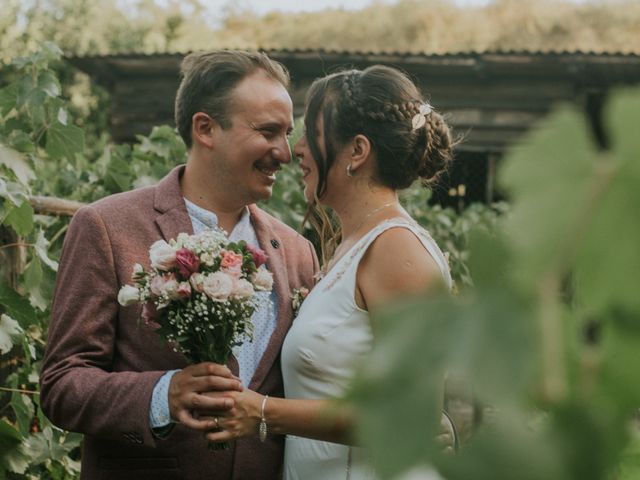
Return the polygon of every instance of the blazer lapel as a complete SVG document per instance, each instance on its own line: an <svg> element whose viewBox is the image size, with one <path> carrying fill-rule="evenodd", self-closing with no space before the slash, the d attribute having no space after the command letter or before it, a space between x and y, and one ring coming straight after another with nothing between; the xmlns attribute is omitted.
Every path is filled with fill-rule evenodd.
<svg viewBox="0 0 640 480"><path fill-rule="evenodd" d="M285 253L282 241L270 226L267 216L254 205L250 205L251 222L255 230L260 246L268 256L267 267L274 277L274 287L277 297L277 312L276 327L271 337L266 349L250 383L249 388L255 391L259 389L280 353L283 341L292 323L291 299L290 295Z"/></svg>
<svg viewBox="0 0 640 480"><path fill-rule="evenodd" d="M155 221L165 241L168 241L176 238L178 234L184 232L189 234L193 234L193 229L191 221L187 212L180 186L180 178L184 170L184 166L178 166L159 182L156 188L154 199L154 207L159 213Z"/></svg>

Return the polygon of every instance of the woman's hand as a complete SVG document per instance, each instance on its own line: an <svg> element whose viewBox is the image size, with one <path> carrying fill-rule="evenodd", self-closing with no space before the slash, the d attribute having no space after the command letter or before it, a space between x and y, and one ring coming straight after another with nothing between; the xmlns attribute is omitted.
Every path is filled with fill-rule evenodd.
<svg viewBox="0 0 640 480"><path fill-rule="evenodd" d="M264 396L251 390L246 389L241 392L231 391L222 393L210 392L205 395L215 397L221 395L233 399L234 406L223 414L214 418L214 423L218 425L218 429L207 432L205 435L208 440L212 442L217 442L230 441L239 438L247 437L258 435L259 423L261 419L261 407Z"/></svg>

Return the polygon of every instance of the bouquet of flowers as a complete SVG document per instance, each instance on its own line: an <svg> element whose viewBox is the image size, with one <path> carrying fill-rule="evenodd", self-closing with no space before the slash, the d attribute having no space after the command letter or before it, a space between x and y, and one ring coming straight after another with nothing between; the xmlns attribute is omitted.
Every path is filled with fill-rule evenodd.
<svg viewBox="0 0 640 480"><path fill-rule="evenodd" d="M157 333L192 362L196 363L207 361L225 364L231 354L233 348L252 338L253 325L250 318L257 307L256 291L271 291L273 284L273 276L265 267L267 257L264 252L241 241L236 243L230 242L222 230L209 230L193 235L182 233L168 243L163 240L156 241L149 249L150 267L149 271L139 264L134 265L132 277L133 285L124 285L118 295L118 302L124 306L136 303L144 304L143 317L146 322L155 321L159 326Z"/></svg>

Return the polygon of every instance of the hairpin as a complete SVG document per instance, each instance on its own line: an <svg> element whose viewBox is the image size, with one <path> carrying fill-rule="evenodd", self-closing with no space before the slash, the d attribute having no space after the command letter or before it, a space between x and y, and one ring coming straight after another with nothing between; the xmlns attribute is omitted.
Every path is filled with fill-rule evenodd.
<svg viewBox="0 0 640 480"><path fill-rule="evenodd" d="M416 130L424 126L426 122L426 116L430 114L433 110L433 107L429 103L425 102L419 107L419 112L412 117L412 130Z"/></svg>

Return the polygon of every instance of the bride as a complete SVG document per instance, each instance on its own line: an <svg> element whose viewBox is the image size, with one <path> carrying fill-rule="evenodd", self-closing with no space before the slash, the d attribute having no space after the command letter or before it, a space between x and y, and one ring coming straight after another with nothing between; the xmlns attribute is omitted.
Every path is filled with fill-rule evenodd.
<svg viewBox="0 0 640 480"><path fill-rule="evenodd" d="M426 182L435 180L451 159L452 138L449 129L442 117L423 101L415 85L398 70L384 66L372 66L363 71L353 70L333 74L315 81L308 92L305 119L305 134L295 145L294 152L302 168L306 199L312 204L321 204L332 208L340 219L341 240L319 281L304 302L283 344L281 360L286 398L267 397L249 390L226 393L235 399L235 408L215 420L221 430L207 434L209 441L222 441L258 434L286 434L284 476L289 480L376 478L361 458L362 450L350 446L355 414L343 408L328 408L330 400L343 396L353 376L355 368L371 350L376 330L368 315L395 298L451 287L451 278L445 257L430 235L414 221L399 204L397 191L410 186L418 177Z"/></svg>

